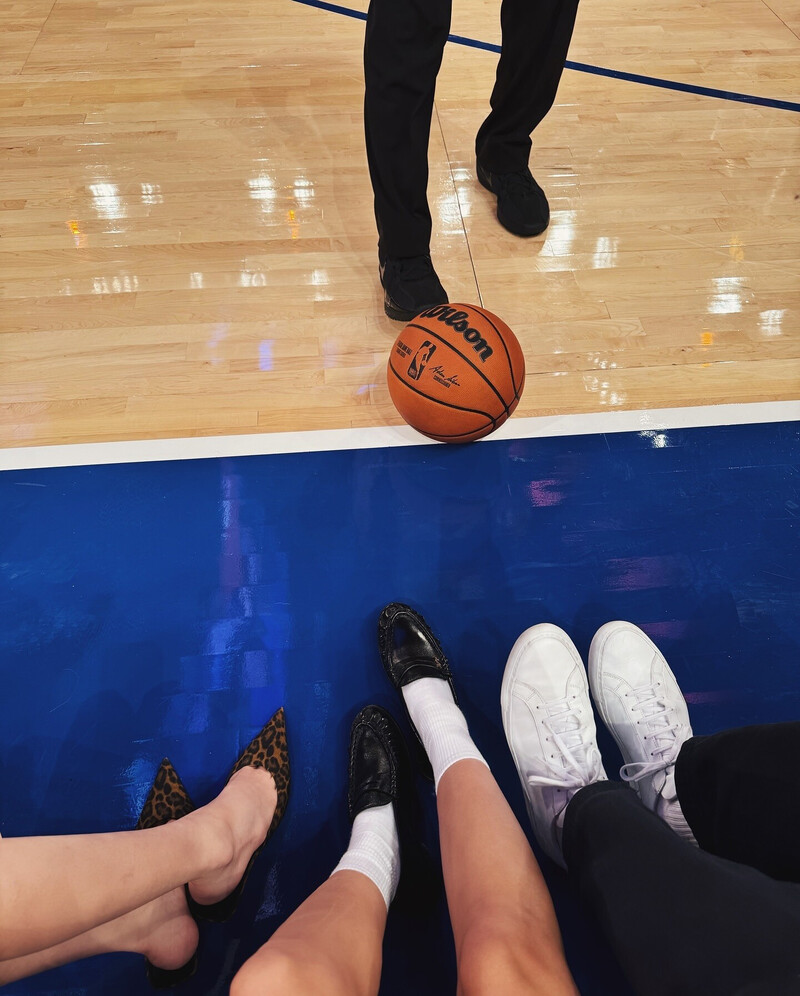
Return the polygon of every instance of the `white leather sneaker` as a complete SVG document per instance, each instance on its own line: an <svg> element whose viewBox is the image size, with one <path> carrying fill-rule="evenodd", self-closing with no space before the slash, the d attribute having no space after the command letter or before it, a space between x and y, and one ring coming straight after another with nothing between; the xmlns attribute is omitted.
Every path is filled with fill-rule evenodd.
<svg viewBox="0 0 800 996"><path fill-rule="evenodd" d="M619 775L636 790L645 806L657 814L683 838L695 842L678 802L675 784L675 762L683 742L693 736L687 706L675 676L660 651L642 630L629 622L613 621L600 628L593 638L589 654L589 683L598 712L619 746L624 762Z"/></svg>
<svg viewBox="0 0 800 996"><path fill-rule="evenodd" d="M607 778L596 742L596 731L585 670L578 652L566 633L552 624L539 624L523 632L512 648L502 681L501 702L504 730L521 782L529 816L537 842L553 860L565 868L561 844L565 809L579 788Z"/></svg>

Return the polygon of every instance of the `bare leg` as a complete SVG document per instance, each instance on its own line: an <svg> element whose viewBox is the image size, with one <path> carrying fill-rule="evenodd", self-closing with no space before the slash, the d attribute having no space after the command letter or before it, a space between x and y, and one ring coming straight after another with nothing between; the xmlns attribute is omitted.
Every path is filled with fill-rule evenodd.
<svg viewBox="0 0 800 996"><path fill-rule="evenodd" d="M166 969L180 968L189 960L196 948L198 939L198 928L188 911L183 888L179 888L125 915L45 950L0 962L0 986L93 955L123 951L144 954L154 965Z"/></svg>
<svg viewBox="0 0 800 996"><path fill-rule="evenodd" d="M462 760L448 767L438 783L437 799L444 878L457 955L460 995L518 996L522 993L556 996L578 993L565 961L561 939L549 892L524 834L487 766L477 760Z"/></svg>
<svg viewBox="0 0 800 996"><path fill-rule="evenodd" d="M0 843L0 959L6 961L51 948L143 906L189 882L194 898L207 903L223 898L236 886L255 848L263 841L278 799L272 777L266 770L247 767L238 772L214 801L182 819L157 828L127 832L54 837L4 838Z"/></svg>
<svg viewBox="0 0 800 996"><path fill-rule="evenodd" d="M382 945L387 913L385 901L378 888L367 876L355 871L344 870L335 873L311 895L256 954L248 960L236 976L231 987L231 996L308 996L375 996L379 989L382 955Z"/></svg>

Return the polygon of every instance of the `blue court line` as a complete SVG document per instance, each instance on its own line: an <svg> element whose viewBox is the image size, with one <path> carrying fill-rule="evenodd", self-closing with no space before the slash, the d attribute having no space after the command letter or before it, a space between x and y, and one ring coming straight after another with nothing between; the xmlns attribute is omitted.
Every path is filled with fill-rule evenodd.
<svg viewBox="0 0 800 996"><path fill-rule="evenodd" d="M800 112L800 103L677 82L567 60L565 64L566 68L585 73L633 82L665 89L773 108ZM323 0L292 0L294 2L366 21L367 16L365 13ZM499 45L461 36L450 34L447 39L455 44L496 53L500 52Z"/></svg>

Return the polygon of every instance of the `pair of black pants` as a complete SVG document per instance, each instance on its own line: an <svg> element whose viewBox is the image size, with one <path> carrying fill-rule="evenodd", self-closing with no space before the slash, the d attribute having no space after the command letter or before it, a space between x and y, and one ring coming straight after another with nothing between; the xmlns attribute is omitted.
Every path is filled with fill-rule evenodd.
<svg viewBox="0 0 800 996"><path fill-rule="evenodd" d="M689 741L682 747L675 770L680 805L700 845L713 848L714 854L688 844L641 804L629 787L608 781L578 791L566 810L563 843L565 859L584 902L592 909L635 991L642 996L776 996L800 993L800 896L797 830L800 818L800 776L796 761L800 744L800 723L750 727ZM782 871L790 881L780 881L756 867Z"/></svg>
<svg viewBox="0 0 800 996"><path fill-rule="evenodd" d="M365 43L365 125L367 153L373 188L381 258L427 255L431 236L431 218L426 196L428 176L427 155L436 78L450 28L451 0L370 0ZM526 168L531 148L530 134L552 106L568 50L579 0L503 0L501 9L502 49L490 102L492 109L476 136L476 154L482 165L492 172L510 172ZM487 59L487 54L475 50L472 59Z"/></svg>

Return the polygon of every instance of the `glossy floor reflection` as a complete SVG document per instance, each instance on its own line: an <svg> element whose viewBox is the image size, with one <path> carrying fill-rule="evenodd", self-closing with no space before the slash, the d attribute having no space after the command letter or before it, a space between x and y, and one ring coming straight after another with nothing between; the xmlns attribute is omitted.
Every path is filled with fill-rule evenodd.
<svg viewBox="0 0 800 996"><path fill-rule="evenodd" d="M290 1L225 7L202 0L153 0L133 7L107 0L24 0L0 4L0 136L4 150L0 229L0 447L400 424L384 381L386 355L400 328L384 316L377 270L377 239L363 137L363 20L368 0L350 0L326 10ZM529 373L520 416L794 399L800 382L800 237L796 179L798 110L743 103L566 70L553 108L535 133L531 166L550 199L553 221L542 236L520 240L497 225L495 199L475 180L474 135L486 113L497 62L495 53L451 43L439 77L429 156L434 260L451 300L481 303L509 323L523 343ZM634 9L619 0L582 0L569 57L573 62L648 74L683 84L797 101L800 25L791 0L737 0L701 5L672 0ZM454 6L453 33L481 42L499 42L498 3L464 0Z"/></svg>
<svg viewBox="0 0 800 996"><path fill-rule="evenodd" d="M287 817L253 874L237 916L229 925L203 928L200 974L181 991L190 996L224 993L235 969L332 869L349 836L345 797L348 728L356 709L373 700L400 713L380 668L373 635L378 611L389 600L404 599L424 609L451 656L461 699L475 737L521 820L525 812L499 718L499 686L506 655L521 629L550 620L568 629L583 654L597 626L615 616L638 622L662 645L687 695L697 733L749 722L798 718L800 630L798 428L797 423L492 442L465 448L408 448L4 473L0 478L0 621L5 690L0 700L1 832L6 835L121 829L132 826L159 759L169 754L198 802L206 801L221 785L240 748L278 705L285 703L294 779ZM451 943L442 903L425 918L391 918L382 996L454 992ZM602 943L581 913L562 873L546 864L575 977L584 996L622 996L627 990ZM118 954L6 987L10 996L146 994L141 960ZM428 834L435 841L432 791L426 787ZM615 763L610 736L601 743L612 771Z"/></svg>

